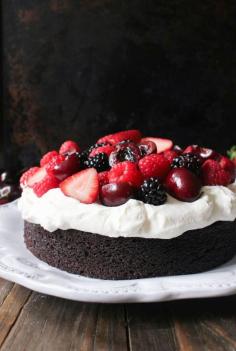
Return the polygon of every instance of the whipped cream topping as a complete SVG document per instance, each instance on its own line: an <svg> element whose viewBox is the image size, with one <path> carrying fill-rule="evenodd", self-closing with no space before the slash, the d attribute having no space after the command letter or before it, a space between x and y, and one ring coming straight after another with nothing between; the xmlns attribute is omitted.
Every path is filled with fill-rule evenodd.
<svg viewBox="0 0 236 351"><path fill-rule="evenodd" d="M234 221L236 217L236 182L227 187L221 186L204 186L202 189L202 194L199 199L191 203L178 201L169 195L166 203L160 206L149 205L137 200L130 200L126 203L120 206L114 207L107 207L97 203L89 204L84 204L75 199L65 196L59 188L50 190L39 199L30 188L24 189L18 205L24 220L32 223L39 224L48 231L52 232L58 229L66 230L71 229L100 234L111 237L136 237L149 238L170 239L179 236L188 230L199 229L208 226L217 221Z"/></svg>

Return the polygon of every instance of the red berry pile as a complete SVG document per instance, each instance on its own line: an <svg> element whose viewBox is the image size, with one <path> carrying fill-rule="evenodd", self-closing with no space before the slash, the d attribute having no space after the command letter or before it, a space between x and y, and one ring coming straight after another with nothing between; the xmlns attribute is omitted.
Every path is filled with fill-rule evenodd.
<svg viewBox="0 0 236 351"><path fill-rule="evenodd" d="M20 180L21 188L28 187L32 188L36 195L40 197L51 189L59 187L65 195L77 199L84 204L91 204L98 200L105 206L118 206L126 202L131 198L137 199L146 203L154 205L162 205L167 199L167 193L179 200L190 202L195 201L201 194L202 185L217 185L226 186L235 181L235 163L213 150L195 145L191 145L184 149L174 145L172 141L168 139L149 137L143 138L139 130L128 130L102 137L93 145L82 151L77 143L70 140L65 142L60 146L59 151L53 150L44 155L40 161L40 167L33 167L23 174Z"/></svg>

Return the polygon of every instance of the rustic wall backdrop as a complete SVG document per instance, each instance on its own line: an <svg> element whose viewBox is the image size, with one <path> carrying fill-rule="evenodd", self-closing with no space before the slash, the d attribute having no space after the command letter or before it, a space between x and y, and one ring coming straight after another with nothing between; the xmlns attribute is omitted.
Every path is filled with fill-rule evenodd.
<svg viewBox="0 0 236 351"><path fill-rule="evenodd" d="M236 31L236 1L212 0L198 1L180 0L34 0L1 0L4 89L4 103L3 107L5 144L11 143L8 152L17 156L26 166L38 158L40 153L57 146L66 138L78 139L82 145L94 142L99 135L125 128L142 128L146 134L170 137L183 144L198 143L214 146L223 151L236 141L235 133L236 89L236 47L235 43Z"/></svg>

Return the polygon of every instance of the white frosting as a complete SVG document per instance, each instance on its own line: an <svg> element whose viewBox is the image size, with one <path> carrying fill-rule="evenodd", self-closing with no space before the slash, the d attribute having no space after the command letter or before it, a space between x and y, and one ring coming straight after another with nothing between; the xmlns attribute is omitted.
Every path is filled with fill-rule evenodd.
<svg viewBox="0 0 236 351"><path fill-rule="evenodd" d="M203 228L217 221L233 221L236 217L236 182L227 187L221 186L206 186L202 188L202 194L199 199L191 203L178 201L169 195L166 204L159 206L148 205L136 200L130 200L126 203L120 206L114 207L107 207L98 203L90 204L82 204L78 200L65 196L59 188L50 190L39 199L30 188L25 188L19 201L19 208L24 219L32 223L40 224L46 230L52 232L58 229L66 230L69 229L76 229L82 231L96 233L112 237L134 237L151 238L170 239L178 236L189 230Z"/></svg>

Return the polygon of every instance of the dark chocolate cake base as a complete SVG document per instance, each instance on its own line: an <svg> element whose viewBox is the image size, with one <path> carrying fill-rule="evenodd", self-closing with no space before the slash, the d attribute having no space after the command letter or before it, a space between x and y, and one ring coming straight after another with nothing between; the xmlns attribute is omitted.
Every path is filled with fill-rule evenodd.
<svg viewBox="0 0 236 351"><path fill-rule="evenodd" d="M25 226L24 237L27 248L37 257L50 265L69 272L78 274L89 277L108 279L128 279L196 273L211 269L222 264L233 257L236 253L236 229L235 222L217 222L205 228L196 230L191 230L176 238L167 240L159 239L129 238L113 238L97 234L88 233L75 230L57 230L51 233L45 230L39 225L29 223L25 221Z"/></svg>

